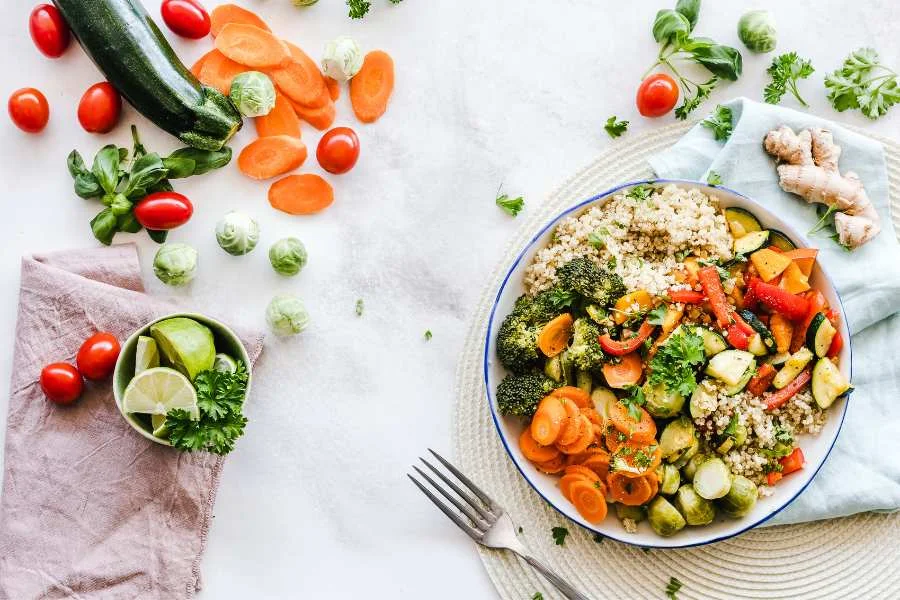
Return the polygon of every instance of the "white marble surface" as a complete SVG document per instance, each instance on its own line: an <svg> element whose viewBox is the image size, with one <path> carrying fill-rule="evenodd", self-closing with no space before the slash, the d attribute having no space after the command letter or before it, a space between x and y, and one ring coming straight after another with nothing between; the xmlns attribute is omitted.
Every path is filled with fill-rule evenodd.
<svg viewBox="0 0 900 600"><path fill-rule="evenodd" d="M527 210L535 208L550 190L611 143L601 125L611 113L632 121L629 135L670 122L672 116L650 121L637 116L633 100L640 77L657 53L649 29L660 2L406 0L398 6L377 0L365 21L351 23L340 0L323 0L307 11L292 8L287 0L249 2L276 30L318 56L325 41L341 33L355 36L365 49L384 48L396 58L397 85L388 115L372 126L358 125L342 96L337 123L357 128L364 148L357 168L334 181L336 204L321 216L299 219L276 213L265 201L266 186L243 178L234 167L176 185L196 202L195 218L170 238L195 244L201 254L200 273L192 288L175 293L198 308L262 327L264 306L275 292L292 291L304 297L314 318L312 328L294 341L269 340L259 364L248 432L225 468L203 567L205 598L489 598L495 595L471 544L406 481L404 473L426 446L449 450L454 373L471 311L506 241L518 225L492 204L496 187L527 196ZM165 151L176 143L127 108L120 128L101 138L82 132L74 116L79 96L99 75L77 46L58 61L46 60L33 48L25 27L31 2L9 2L0 7L5 94L25 85L42 88L53 107L50 125L41 136L27 136L5 121L0 125L0 159L6 214L0 222L4 251L0 257L0 338L0 380L8 380L21 254L95 244L87 224L98 205L73 196L64 162L73 146L90 155L105 142L127 143L127 124L137 122L149 148ZM851 3L844 0L729 2L707 0L696 32L737 46L736 21L746 8L774 9L780 34L778 51L794 50L811 58L818 72L801 86L813 112L896 138L900 132L900 107L874 124L857 115L833 113L826 101L821 79L855 46L874 45L888 64L900 67L900 43L894 31L900 11L890 0ZM263 229L262 247L243 259L227 256L217 248L212 229L222 214L236 207L256 215ZM266 246L285 234L299 236L309 248L310 264L296 279L279 278L267 265ZM706 106L735 95L760 98L769 59L745 54L745 72L739 83L722 86ZM140 244L147 282L153 294L171 294L149 272L154 245L142 234L133 237ZM174 46L190 62L211 44L174 39ZM234 139L238 149L252 139L252 125ZM303 138L313 150L319 134L306 127ZM356 318L353 305L362 296L366 315ZM0 399L0 437L6 417L6 399ZM152 14L158 15L158 0L146 0ZM429 343L422 339L426 328L435 334ZM311 158L303 170L318 170Z"/></svg>

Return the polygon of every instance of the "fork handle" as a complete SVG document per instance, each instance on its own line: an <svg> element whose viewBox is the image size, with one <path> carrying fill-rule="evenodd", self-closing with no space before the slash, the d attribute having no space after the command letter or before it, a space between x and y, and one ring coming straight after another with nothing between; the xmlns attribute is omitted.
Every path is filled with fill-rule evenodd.
<svg viewBox="0 0 900 600"><path fill-rule="evenodd" d="M520 554L521 557L556 587L568 600L590 600L587 596L577 590L556 573L535 558L526 554Z"/></svg>

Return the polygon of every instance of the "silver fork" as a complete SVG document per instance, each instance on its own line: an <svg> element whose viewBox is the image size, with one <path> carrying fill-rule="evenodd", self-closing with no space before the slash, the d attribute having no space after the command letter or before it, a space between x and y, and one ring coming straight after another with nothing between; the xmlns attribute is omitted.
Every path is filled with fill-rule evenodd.
<svg viewBox="0 0 900 600"><path fill-rule="evenodd" d="M461 529L477 543L488 548L510 550L519 556L540 573L570 600L590 600L587 596L577 590L558 575L531 555L516 534L516 527L508 513L454 466L430 448L430 453L460 482L470 490L471 494L464 490L455 482L434 466L423 458L419 459L446 485L442 485L414 464L413 469L460 512L453 509L413 476L407 473L411 481L443 512Z"/></svg>

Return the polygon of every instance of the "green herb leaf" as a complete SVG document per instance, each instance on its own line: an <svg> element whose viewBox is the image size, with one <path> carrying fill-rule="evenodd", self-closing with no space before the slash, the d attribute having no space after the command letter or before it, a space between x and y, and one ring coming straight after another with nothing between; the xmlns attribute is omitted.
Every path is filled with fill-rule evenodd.
<svg viewBox="0 0 900 600"><path fill-rule="evenodd" d="M113 215L117 217L130 213L133 205L123 194L119 193L114 195L110 204L109 207Z"/></svg>
<svg viewBox="0 0 900 600"><path fill-rule="evenodd" d="M551 305L555 309L561 309L567 307L572 306L578 298L578 296L576 292L559 287L555 287L549 291L547 297Z"/></svg>
<svg viewBox="0 0 900 600"><path fill-rule="evenodd" d="M633 187L627 192L626 197L634 198L638 200L644 201L649 199L654 189L644 184L640 184Z"/></svg>
<svg viewBox="0 0 900 600"><path fill-rule="evenodd" d="M117 218L110 208L104 208L89 222L93 233L96 239L105 245L110 245L115 234L118 230L118 223Z"/></svg>
<svg viewBox="0 0 900 600"><path fill-rule="evenodd" d="M621 399L622 404L628 409L629 416L636 422L641 420L642 414L641 407L646 404L646 399L643 390L640 386L631 386L625 389L628 395Z"/></svg>
<svg viewBox="0 0 900 600"><path fill-rule="evenodd" d="M356 302L355 307L355 311L357 316L360 317L363 315L364 309L364 302L362 298L358 298Z"/></svg>
<svg viewBox="0 0 900 600"><path fill-rule="evenodd" d="M686 37L691 32L691 24L687 17L681 13L671 9L664 9L657 12L652 28L652 33L655 40L661 43L668 43L674 40L679 36Z"/></svg>
<svg viewBox="0 0 900 600"><path fill-rule="evenodd" d="M170 170L168 177L172 179L197 175L201 175L213 170L221 168L229 164L232 158L232 150L228 146L216 151L198 149L190 147L185 147L176 150L163 160L164 165ZM193 168L188 174L181 174L185 171L182 163L182 170L175 174L171 173L170 161L193 161Z"/></svg>
<svg viewBox="0 0 900 600"><path fill-rule="evenodd" d="M700 336L690 331L685 330L668 337L665 344L660 345L656 354L650 361L650 374L647 381L652 385L662 384L666 390L688 396L693 392L697 385L695 370L705 362L705 356L703 340Z"/></svg>
<svg viewBox="0 0 900 600"><path fill-rule="evenodd" d="M167 178L175 179L188 177L194 174L196 164L194 160L186 158L181 158L166 157L161 160L167 172Z"/></svg>
<svg viewBox="0 0 900 600"><path fill-rule="evenodd" d="M426 341L430 341L432 339L433 335L431 331L430 330L426 330L424 334L424 338Z"/></svg>
<svg viewBox="0 0 900 600"><path fill-rule="evenodd" d="M701 0L678 0L675 7L675 10L685 16L689 23L690 29L692 32L698 21L701 2Z"/></svg>
<svg viewBox="0 0 900 600"><path fill-rule="evenodd" d="M603 535L598 533L595 533L592 538L592 540L596 543L602 543L604 539L605 539Z"/></svg>
<svg viewBox="0 0 900 600"><path fill-rule="evenodd" d="M532 600L544 600L543 596L541 592L534 592L536 593L532 596Z"/></svg>
<svg viewBox="0 0 900 600"><path fill-rule="evenodd" d="M496 205L506 212L508 214L513 217L517 216L524 207L524 198L521 196L515 198L511 198L506 194L499 194L499 191L495 201Z"/></svg>
<svg viewBox="0 0 900 600"><path fill-rule="evenodd" d="M734 437L736 434L739 421L739 414L736 410L732 415L727 426L723 431L723 435L726 436Z"/></svg>
<svg viewBox="0 0 900 600"><path fill-rule="evenodd" d="M75 176L74 183L74 190L77 195L82 198L87 199L95 198L103 194L103 191L93 174L89 170Z"/></svg>
<svg viewBox="0 0 900 600"><path fill-rule="evenodd" d="M146 154L146 150L139 137L138 131L136 125L131 125L131 132L133 144L132 156L132 160L136 160L145 154Z"/></svg>
<svg viewBox="0 0 900 600"><path fill-rule="evenodd" d="M371 3L366 0L345 0L349 10L348 16L352 19L362 19L367 14L370 9Z"/></svg>
<svg viewBox="0 0 900 600"><path fill-rule="evenodd" d="M670 579L665 591L667 596L671 600L677 600L677 593L679 592L683 585L681 581L674 577L670 577Z"/></svg>
<svg viewBox="0 0 900 600"><path fill-rule="evenodd" d="M626 120L617 120L617 116L613 115L608 118L604 126L604 129L611 138L618 138L626 132L630 122Z"/></svg>
<svg viewBox="0 0 900 600"><path fill-rule="evenodd" d="M139 199L147 195L147 190L161 181L166 178L167 170L158 154L154 153L148 153L137 159L132 165L126 186L123 192L126 197L134 199Z"/></svg>
<svg viewBox="0 0 900 600"><path fill-rule="evenodd" d="M707 183L714 186L719 185L723 183L721 176L717 172L710 170L707 175Z"/></svg>
<svg viewBox="0 0 900 600"><path fill-rule="evenodd" d="M738 79L742 72L742 55L736 48L714 43L709 45L699 46L690 51L693 59L704 66L713 74L723 79L734 81Z"/></svg>
<svg viewBox="0 0 900 600"><path fill-rule="evenodd" d="M721 105L717 105L715 111L700 123L708 129L712 130L715 140L720 141L729 139L733 129L733 114L731 108Z"/></svg>
<svg viewBox="0 0 900 600"><path fill-rule="evenodd" d="M568 529L564 527L553 527L551 530L552 536L556 545L563 546L566 538L569 533Z"/></svg>
<svg viewBox="0 0 900 600"><path fill-rule="evenodd" d="M120 153L118 148L114 145L106 145L96 154L94 160L92 168L92 173L99 184L104 191L109 194L115 193L119 180Z"/></svg>
<svg viewBox="0 0 900 600"><path fill-rule="evenodd" d="M127 233L137 233L143 228L134 215L133 212L130 211L117 217L117 224L118 230Z"/></svg>
<svg viewBox="0 0 900 600"><path fill-rule="evenodd" d="M708 97L718 84L718 78L714 76L707 81L696 85L693 95L688 94L686 90L683 94L683 101L681 105L675 109L675 117L681 120L685 120L691 112L698 108L703 101Z"/></svg>
<svg viewBox="0 0 900 600"><path fill-rule="evenodd" d="M764 89L764 101L771 104L778 104L786 92L790 91L801 105L808 106L806 102L800 95L797 85L798 80L809 78L814 71L810 61L799 57L795 51L776 56L767 70L772 80Z"/></svg>
<svg viewBox="0 0 900 600"><path fill-rule="evenodd" d="M605 227L601 227L596 230L588 234L587 241L594 247L598 249L603 248L606 244L605 239L609 234L609 230Z"/></svg>
<svg viewBox="0 0 900 600"><path fill-rule="evenodd" d="M616 256L612 256L608 259L607 264L607 266L608 270L612 270L611 271L615 269L617 265L617 261Z"/></svg>
<svg viewBox="0 0 900 600"><path fill-rule="evenodd" d="M647 317L650 324L657 325L662 325L665 320L668 311L666 305L661 305L647 312Z"/></svg>
<svg viewBox="0 0 900 600"><path fill-rule="evenodd" d="M849 109L859 109L867 118L876 119L883 115L894 105L900 102L900 87L897 73L880 63L878 54L873 48L861 48L852 52L845 60L841 68L826 76L825 85L828 90L828 98L834 108L840 112Z"/></svg>

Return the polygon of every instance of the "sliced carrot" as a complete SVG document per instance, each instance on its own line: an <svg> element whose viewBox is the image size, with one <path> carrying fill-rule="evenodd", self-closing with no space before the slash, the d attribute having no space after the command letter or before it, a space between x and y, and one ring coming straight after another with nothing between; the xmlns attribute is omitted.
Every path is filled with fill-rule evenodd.
<svg viewBox="0 0 900 600"><path fill-rule="evenodd" d="M334 79L330 77L323 76L326 87L330 96L331 100L336 102L340 96L340 87L338 82Z"/></svg>
<svg viewBox="0 0 900 600"><path fill-rule="evenodd" d="M604 520L607 515L608 509L605 497L606 489L602 482L598 481L594 482L580 481L575 481L569 488L570 500L583 518L591 523L598 523Z"/></svg>
<svg viewBox="0 0 900 600"><path fill-rule="evenodd" d="M566 455L566 462L567 466L575 465L579 465L595 454L599 453L608 454L605 450L596 445L592 445L582 453Z"/></svg>
<svg viewBox="0 0 900 600"><path fill-rule="evenodd" d="M764 363L758 368L756 373L747 384L747 391L755 396L762 396L764 392L768 389L775 377L777 372L774 366L768 363Z"/></svg>
<svg viewBox="0 0 900 600"><path fill-rule="evenodd" d="M268 179L291 171L302 165L307 156L307 150L305 144L298 138L286 135L280 135L259 138L244 148L238 156L238 167L242 173L254 179Z"/></svg>
<svg viewBox="0 0 900 600"><path fill-rule="evenodd" d="M247 71L248 68L231 60L216 49L206 55L200 68L198 79L206 85L214 88L226 95L230 94L230 90L233 79L239 74Z"/></svg>
<svg viewBox="0 0 900 600"><path fill-rule="evenodd" d="M637 384L640 380L643 374L643 365L639 352L633 352L620 357L619 363L605 363L602 368L602 372L609 387L619 389L623 389Z"/></svg>
<svg viewBox="0 0 900 600"><path fill-rule="evenodd" d="M215 38L225 25L231 23L238 23L250 25L257 27L266 31L271 31L267 24L256 14L235 4L225 4L217 6L210 12L211 32Z"/></svg>
<svg viewBox="0 0 900 600"><path fill-rule="evenodd" d="M540 350L548 357L553 357L562 352L567 346L572 333L573 318L568 312L558 316L545 325L543 327L538 335L537 344Z"/></svg>
<svg viewBox="0 0 900 600"><path fill-rule="evenodd" d="M590 481L596 481L600 479L598 475L592 470L588 468L578 465L572 465L565 467L564 472L567 474L571 474L576 473L581 475L586 478Z"/></svg>
<svg viewBox="0 0 900 600"><path fill-rule="evenodd" d="M616 461L623 461L628 468L622 468L621 471L625 476L634 477L642 476L654 470L661 463L661 450L659 446L655 441L650 443L645 443L629 441L614 452L611 458L614 465L621 464ZM642 456L641 460L636 459L637 456Z"/></svg>
<svg viewBox="0 0 900 600"><path fill-rule="evenodd" d="M582 466L590 469L596 473L601 479L605 481L609 473L610 457L608 453L602 451L599 453L593 454L582 463Z"/></svg>
<svg viewBox="0 0 900 600"><path fill-rule="evenodd" d="M551 394L551 396L563 398L570 400L579 408L593 408L593 404L591 401L590 395L582 389L574 386L564 386L554 390Z"/></svg>
<svg viewBox="0 0 900 600"><path fill-rule="evenodd" d="M550 461L562 455L554 446L543 446L537 443L531 435L530 428L526 427L520 436L519 441L519 447L525 457L529 460L536 463L542 463Z"/></svg>
<svg viewBox="0 0 900 600"><path fill-rule="evenodd" d="M265 68L278 67L290 61L291 57L285 45L270 32L253 25L232 22L224 25L215 38L215 48L232 60L246 66L256 68Z"/></svg>
<svg viewBox="0 0 900 600"><path fill-rule="evenodd" d="M261 137L284 135L301 138L301 130L300 121L288 99L282 94L276 92L276 101L274 106L268 114L258 117L256 117L254 121L257 133Z"/></svg>
<svg viewBox="0 0 900 600"><path fill-rule="evenodd" d="M794 327L791 321L779 313L773 313L770 318L769 323L769 327L772 333L776 343L777 351L781 353L787 352L790 348Z"/></svg>
<svg viewBox="0 0 900 600"><path fill-rule="evenodd" d="M592 424L602 426L604 423L603 417L593 408L580 408L581 414L585 415Z"/></svg>
<svg viewBox="0 0 900 600"><path fill-rule="evenodd" d="M565 460L564 455L560 454L556 457L548 461L537 463L533 463L538 470L547 474L556 474L562 472L565 467Z"/></svg>
<svg viewBox="0 0 900 600"><path fill-rule="evenodd" d="M588 482L589 481L583 474L577 473L572 473L570 474L564 474L559 481L560 490L564 498L570 501L570 489L573 484L580 481Z"/></svg>
<svg viewBox="0 0 900 600"><path fill-rule="evenodd" d="M610 423L605 426L604 437L604 444L609 451L609 452L614 453L622 447L629 440L627 434L621 432Z"/></svg>
<svg viewBox="0 0 900 600"><path fill-rule="evenodd" d="M563 403L559 399L548 396L541 401L537 407L530 426L532 437L540 444L546 446L554 444L561 434L564 422L567 417L566 409Z"/></svg>
<svg viewBox="0 0 900 600"><path fill-rule="evenodd" d="M193 75L199 79L200 77L202 67L207 58L215 52L215 50L211 50L203 55L190 67L190 71Z"/></svg>
<svg viewBox="0 0 900 600"><path fill-rule="evenodd" d="M628 506L638 506L644 504L652 498L653 494L653 487L651 482L647 476L639 477L628 477L620 472L612 472L608 475L607 482L610 497L616 501Z"/></svg>
<svg viewBox="0 0 900 600"><path fill-rule="evenodd" d="M638 407L641 416L639 421L635 421L625 404L620 401L612 404L608 407L608 414L610 422L618 431L630 437L629 441L648 443L652 442L656 438L657 429L654 420L645 409Z"/></svg>
<svg viewBox="0 0 900 600"><path fill-rule="evenodd" d="M325 105L318 108L307 108L295 102L291 103L298 117L305 121L320 131L327 129L333 124L335 117L335 105L328 97Z"/></svg>
<svg viewBox="0 0 900 600"><path fill-rule="evenodd" d="M285 41L284 45L289 53L290 60L276 68L267 70L267 74L271 77L276 86L295 103L308 108L318 108L324 106L330 99L329 92L318 65L298 46Z"/></svg>
<svg viewBox="0 0 900 600"><path fill-rule="evenodd" d="M649 483L651 487L651 499L657 495L659 490L659 481L658 477L655 472L650 472L645 475L645 478Z"/></svg>
<svg viewBox="0 0 900 600"><path fill-rule="evenodd" d="M566 445L571 444L580 439L582 435L582 429L584 425L583 421L577 417L570 417L565 419L564 419L561 431L556 443L562 445Z"/></svg>
<svg viewBox="0 0 900 600"><path fill-rule="evenodd" d="M594 441L594 435L593 428L586 416L579 416L578 419L582 421L581 436L574 443L563 445L557 443L557 448L565 454L577 454L585 451Z"/></svg>
<svg viewBox="0 0 900 600"><path fill-rule="evenodd" d="M350 94L351 104L355 114L359 120L365 123L373 122L383 115L387 108L394 86L394 62L388 54L379 50L368 53L359 72L350 80Z"/></svg>
<svg viewBox="0 0 900 600"><path fill-rule="evenodd" d="M315 174L303 174L301 175L291 175L281 179L270 186L268 193L268 197L271 207L293 215L306 215L320 212L332 204L334 200L334 195L332 186L320 176Z"/></svg>

